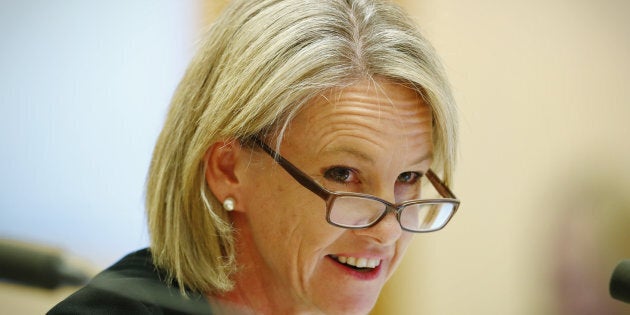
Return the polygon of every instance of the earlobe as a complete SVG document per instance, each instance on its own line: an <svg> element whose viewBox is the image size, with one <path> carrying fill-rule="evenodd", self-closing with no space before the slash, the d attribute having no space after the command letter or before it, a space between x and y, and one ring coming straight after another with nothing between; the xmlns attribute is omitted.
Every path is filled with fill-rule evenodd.
<svg viewBox="0 0 630 315"><path fill-rule="evenodd" d="M214 142L207 151L204 158L205 168L205 179L208 186L217 199L222 202L227 198L233 198L238 199L238 191L240 183L237 174L237 167L238 159L242 149L240 144L234 140Z"/></svg>

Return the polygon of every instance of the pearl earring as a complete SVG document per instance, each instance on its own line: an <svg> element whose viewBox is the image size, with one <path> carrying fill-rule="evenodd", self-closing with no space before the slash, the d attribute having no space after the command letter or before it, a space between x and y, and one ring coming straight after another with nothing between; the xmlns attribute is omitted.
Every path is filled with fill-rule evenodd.
<svg viewBox="0 0 630 315"><path fill-rule="evenodd" d="M227 211L233 211L235 206L235 200L231 197L229 197L225 199L223 203L223 208Z"/></svg>

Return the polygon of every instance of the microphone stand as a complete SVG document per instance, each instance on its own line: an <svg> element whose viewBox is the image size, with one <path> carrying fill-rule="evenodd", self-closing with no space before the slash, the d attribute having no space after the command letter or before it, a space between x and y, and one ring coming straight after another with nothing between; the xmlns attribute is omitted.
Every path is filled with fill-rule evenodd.
<svg viewBox="0 0 630 315"><path fill-rule="evenodd" d="M621 261L616 267L613 272L611 278L609 290L612 297L618 300L622 301L626 303L630 303L630 259L626 259Z"/></svg>

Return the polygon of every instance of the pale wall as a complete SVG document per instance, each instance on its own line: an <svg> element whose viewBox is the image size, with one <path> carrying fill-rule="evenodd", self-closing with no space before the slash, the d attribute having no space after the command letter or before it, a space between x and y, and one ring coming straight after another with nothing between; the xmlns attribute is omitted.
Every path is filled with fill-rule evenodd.
<svg viewBox="0 0 630 315"><path fill-rule="evenodd" d="M198 18L198 1L145 0L139 1L110 0L104 1L37 1L1 0L0 8L0 239L17 239L61 248L85 260L96 270L108 266L130 251L145 247L148 243L143 204L145 179L154 144L162 124L170 98L191 56ZM62 288L58 290L36 289L9 283L0 278L0 314L41 314L76 288Z"/></svg>
<svg viewBox="0 0 630 315"><path fill-rule="evenodd" d="M606 185L605 190L628 191L627 186L621 188L614 183L628 183L630 176L630 88L630 20L626 18L630 9L630 2L609 0L601 1L569 0L498 1L408 0L403 3L414 16L445 62L459 104L461 121L461 152L454 190L463 203L460 211L446 229L438 233L418 236L400 270L383 294L377 314L557 314L554 275L557 236L555 231L566 223L558 216L571 214L562 212L572 190L564 186L588 185L596 179ZM622 306L624 315L630 313L630 307L609 299L606 286L613 265L609 260L596 267L601 270L595 284L577 283L582 286L593 288L590 295ZM630 257L629 244L610 249L615 260ZM602 217L613 216L618 209L600 208L597 214ZM581 251L582 242L568 242L566 246L577 252ZM607 248L610 244L600 241L594 248ZM595 228L585 223L582 235ZM574 260L576 265L589 254ZM630 212L630 206L620 211Z"/></svg>

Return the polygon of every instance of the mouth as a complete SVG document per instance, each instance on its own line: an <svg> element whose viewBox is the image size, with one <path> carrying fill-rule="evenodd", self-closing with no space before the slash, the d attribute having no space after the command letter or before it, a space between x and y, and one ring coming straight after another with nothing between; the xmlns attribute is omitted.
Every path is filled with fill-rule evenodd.
<svg viewBox="0 0 630 315"><path fill-rule="evenodd" d="M381 259L361 257L345 256L329 255L333 260L344 266L359 272L369 273L379 269L381 263Z"/></svg>

